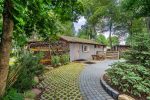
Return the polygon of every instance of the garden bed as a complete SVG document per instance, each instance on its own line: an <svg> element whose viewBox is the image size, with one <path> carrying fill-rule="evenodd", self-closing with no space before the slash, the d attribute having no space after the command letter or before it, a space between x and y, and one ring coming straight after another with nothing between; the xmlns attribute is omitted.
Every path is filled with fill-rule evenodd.
<svg viewBox="0 0 150 100"><path fill-rule="evenodd" d="M108 76L105 74L103 77L104 81L112 88L118 92L120 93L118 94L125 94L135 99L136 100L148 100L146 99L147 95L142 95L142 97L135 96L126 92L121 91L118 87L118 86L111 85L110 81L108 80L110 80Z"/></svg>

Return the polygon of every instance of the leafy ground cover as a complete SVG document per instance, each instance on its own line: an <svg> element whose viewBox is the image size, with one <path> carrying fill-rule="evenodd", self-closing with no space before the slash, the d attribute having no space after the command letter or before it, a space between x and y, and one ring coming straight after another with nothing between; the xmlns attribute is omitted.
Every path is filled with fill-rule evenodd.
<svg viewBox="0 0 150 100"><path fill-rule="evenodd" d="M124 56L126 61L124 62L119 62L112 65L112 68L108 69L107 72L107 78L105 78L109 80L106 80L111 86L118 90L122 93L128 94L136 98L136 100L150 100L150 76L149 78L150 74L150 41L149 34L147 33L141 33L137 34L134 34L132 38L132 42L133 42L132 46L129 51L126 52Z"/></svg>
<svg viewBox="0 0 150 100"><path fill-rule="evenodd" d="M40 100L54 100L52 99L58 100L62 99L65 100L69 99L70 100L81 100L82 98L79 88L79 75L82 70L84 67L84 65L80 63L70 63L70 64L62 66L44 74L43 76L44 80L40 82L40 84L36 87L44 89L43 90L43 91L40 97Z"/></svg>
<svg viewBox="0 0 150 100"><path fill-rule="evenodd" d="M110 85L117 90L122 94L124 94L124 93L129 95L135 98L137 99L135 100L150 100L145 98L149 98L148 95L149 97L150 89L150 76L149 78L150 72L149 74L150 70L149 69L144 67L140 65L135 65L137 64L132 65L124 62L119 62L114 64L113 64L111 69L109 69L108 68L107 73L104 78L107 82Z"/></svg>

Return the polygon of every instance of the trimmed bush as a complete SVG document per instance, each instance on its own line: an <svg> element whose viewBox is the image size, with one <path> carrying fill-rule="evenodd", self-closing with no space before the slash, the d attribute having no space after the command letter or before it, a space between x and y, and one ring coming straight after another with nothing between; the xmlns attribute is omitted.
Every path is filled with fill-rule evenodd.
<svg viewBox="0 0 150 100"><path fill-rule="evenodd" d="M22 94L17 92L17 90L13 88L11 88L11 89L7 91L6 95L1 99L4 100L24 100L24 98Z"/></svg>

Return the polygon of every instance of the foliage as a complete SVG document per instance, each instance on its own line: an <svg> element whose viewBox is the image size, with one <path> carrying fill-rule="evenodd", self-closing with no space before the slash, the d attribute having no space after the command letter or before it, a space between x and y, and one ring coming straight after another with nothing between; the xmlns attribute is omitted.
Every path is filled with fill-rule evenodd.
<svg viewBox="0 0 150 100"><path fill-rule="evenodd" d="M49 1L38 0L32 1L34 0L27 0L29 1L24 0L20 1L16 0L12 0L13 5L12 14L14 18L14 25L13 40L15 40L17 44L17 45L22 46L26 43L32 34L37 34L43 37L43 39L48 39L49 35L54 35L58 33L64 33L64 30L68 29L66 28L64 22L69 21L67 22L73 23L73 21L76 21L83 10L82 4L78 1L77 0L73 1L72 0L66 1L61 0L57 1L53 0L54 1L48 0ZM0 12L2 13L4 8L3 4L4 0L0 0ZM0 14L0 26L2 26L2 17ZM1 28L0 30L0 35L1 33Z"/></svg>
<svg viewBox="0 0 150 100"><path fill-rule="evenodd" d="M55 66L53 67L60 65L60 56L52 56L51 61L52 66Z"/></svg>
<svg viewBox="0 0 150 100"><path fill-rule="evenodd" d="M119 45L119 38L116 36L112 36L111 39L113 47L115 45ZM109 40L107 41L109 42ZM110 44L111 43L109 43L109 44Z"/></svg>
<svg viewBox="0 0 150 100"><path fill-rule="evenodd" d="M23 96L21 95L23 94L18 93L16 89L12 88L11 89L7 91L6 95L1 99L4 100L24 100Z"/></svg>
<svg viewBox="0 0 150 100"><path fill-rule="evenodd" d="M123 0L123 2L122 3L125 10L129 10L133 11L135 15L139 17L140 15L140 17L143 16L141 17L146 16L150 16L150 10L149 12L150 5L150 1L148 0L141 0L143 1L139 0Z"/></svg>
<svg viewBox="0 0 150 100"><path fill-rule="evenodd" d="M150 100L150 96L149 96L145 99Z"/></svg>
<svg viewBox="0 0 150 100"><path fill-rule="evenodd" d="M69 36L74 36L75 35L75 31L74 27L73 22L69 21L62 24L62 30L60 31L63 31L59 34L61 35L64 34L62 35Z"/></svg>
<svg viewBox="0 0 150 100"><path fill-rule="evenodd" d="M35 99L36 95L33 91L29 90L31 91L25 91L24 96L25 98L34 99Z"/></svg>
<svg viewBox="0 0 150 100"><path fill-rule="evenodd" d="M21 68L18 74L17 80L16 81L13 86L14 88L18 89L18 91L22 92L29 89L33 86L34 77L37 75L39 75L43 73L44 69L43 65L40 64L41 54L39 55L33 55L32 53L26 52L27 53L23 53L19 59L18 57L18 60L15 66L19 66Z"/></svg>
<svg viewBox="0 0 150 100"><path fill-rule="evenodd" d="M132 42L131 49L125 53L126 62L121 62L113 64L111 68L107 70L107 74L110 79L109 82L111 85L115 86L120 90L124 92L129 93L136 96L141 96L146 94L148 97L148 95L150 92L150 76L149 78L150 72L150 40L149 36L150 37L148 33L140 33L136 34L134 33L132 38Z"/></svg>
<svg viewBox="0 0 150 100"><path fill-rule="evenodd" d="M89 39L93 37L93 35L92 35L90 30L87 24L86 25L82 25L81 28L80 30L79 28L78 37L86 39Z"/></svg>
<svg viewBox="0 0 150 100"><path fill-rule="evenodd" d="M61 54L60 62L61 60L61 64L66 64L71 61L70 60L69 54L63 54L62 56Z"/></svg>
<svg viewBox="0 0 150 100"><path fill-rule="evenodd" d="M108 45L108 42L106 38L103 34L99 34L101 35L98 35L96 39L98 43L105 44L103 45Z"/></svg>
<svg viewBox="0 0 150 100"><path fill-rule="evenodd" d="M127 56L126 57L127 61L131 63L138 64L140 64L146 67L149 67L150 65L150 46L149 42L150 44L150 40L149 36L150 37L148 33L137 33L139 34L134 34L132 40L132 49L126 53Z"/></svg>
<svg viewBox="0 0 150 100"><path fill-rule="evenodd" d="M52 66L57 66L67 64L69 61L70 63L70 58L68 54L64 54L59 56L58 55L54 56L52 56L51 61Z"/></svg>
<svg viewBox="0 0 150 100"><path fill-rule="evenodd" d="M108 32L110 32L109 35L110 33L109 37L116 32L117 32L118 28L115 27L118 25L123 29L124 26L123 26L119 24L121 23L117 22L120 16L119 15L120 12L119 11L120 9L118 5L118 0L81 0L84 6L85 11L84 12L85 14L84 15L87 20L87 30L90 30L90 34L95 35L92 37L96 37L97 33L99 32L103 33L107 31ZM111 38L109 38L110 40L110 45L112 45L111 42Z"/></svg>
<svg viewBox="0 0 150 100"><path fill-rule="evenodd" d="M115 86L120 90L127 93L130 93L136 96L141 96L145 94L149 94L150 92L150 80L149 82L150 78L149 76L150 74L150 69L147 68L141 65L136 64L132 64L123 62L118 62L120 63L116 63L112 65L112 68L107 70L107 74L110 78L110 80L109 80L111 85Z"/></svg>

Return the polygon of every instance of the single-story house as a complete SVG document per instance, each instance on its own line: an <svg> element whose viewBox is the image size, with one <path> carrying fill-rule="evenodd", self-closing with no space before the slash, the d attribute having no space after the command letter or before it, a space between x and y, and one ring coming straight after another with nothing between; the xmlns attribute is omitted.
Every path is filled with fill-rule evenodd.
<svg viewBox="0 0 150 100"><path fill-rule="evenodd" d="M116 45L114 46L113 46L112 50L116 51L123 52L127 50L129 50L130 46L128 45Z"/></svg>
<svg viewBox="0 0 150 100"><path fill-rule="evenodd" d="M60 37L57 41L53 43L49 42L37 41L32 41L28 42L28 49L37 53L38 52L44 52L45 54L45 56L43 60L45 62L47 62L47 64L50 64L50 60L52 55L60 55L65 53L69 54L70 58L70 61L78 60L82 59L89 60L87 59L92 59L92 55L96 55L98 51L104 51L104 50L106 46L102 44L98 43L93 40L83 39L76 37L64 36L60 36Z"/></svg>
<svg viewBox="0 0 150 100"><path fill-rule="evenodd" d="M92 40L77 38L77 37L61 36L60 39L69 43L69 47L70 53L69 51L70 55L70 60L72 61L82 59L86 59L84 60L88 59L92 59L92 55L96 55L98 51L104 51L104 49L106 46L102 44L96 42Z"/></svg>

